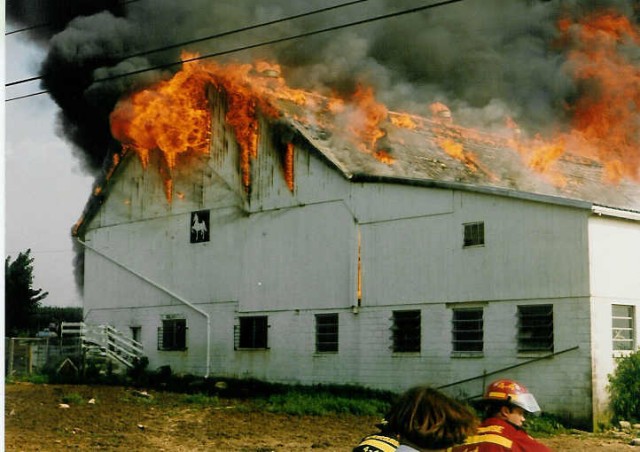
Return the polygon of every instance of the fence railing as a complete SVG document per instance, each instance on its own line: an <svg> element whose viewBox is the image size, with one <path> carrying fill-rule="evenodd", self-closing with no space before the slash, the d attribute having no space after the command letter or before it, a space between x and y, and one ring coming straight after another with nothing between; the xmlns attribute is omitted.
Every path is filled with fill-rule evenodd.
<svg viewBox="0 0 640 452"><path fill-rule="evenodd" d="M77 338L73 339L67 338L63 339L58 337L47 337L43 338L5 338L5 371L7 376L26 375L42 372L46 366L71 356L81 356L82 352L82 344Z"/></svg>
<svg viewBox="0 0 640 452"><path fill-rule="evenodd" d="M62 322L61 327L61 337L79 337L82 341L85 354L101 355L128 367L133 367L138 360L144 356L144 350L141 343L131 338L124 336L120 331L109 325L88 325L82 322Z"/></svg>
<svg viewBox="0 0 640 452"><path fill-rule="evenodd" d="M144 356L144 350L142 344L128 337L109 325L88 325L82 322L61 322L59 337L15 338L5 338L5 371L7 376L28 375L42 372L48 366L52 366L69 358L76 358L76 362L82 365L89 360L100 361L109 360L115 363L131 368Z"/></svg>

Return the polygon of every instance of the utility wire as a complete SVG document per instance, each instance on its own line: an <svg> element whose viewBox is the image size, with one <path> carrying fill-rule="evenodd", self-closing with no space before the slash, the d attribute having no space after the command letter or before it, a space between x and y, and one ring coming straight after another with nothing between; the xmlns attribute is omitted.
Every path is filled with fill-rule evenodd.
<svg viewBox="0 0 640 452"><path fill-rule="evenodd" d="M225 37L230 35L276 24L309 16L369 1L370 0L355 0L349 2L302 13L270 21L252 25L207 36L179 43L150 50L140 52L121 57L122 60L146 55L159 52L181 47L192 44L214 39ZM29 78L7 83L4 85L7 87L42 79L44 76L36 76Z"/></svg>
<svg viewBox="0 0 640 452"><path fill-rule="evenodd" d="M202 55L177 62L173 62L111 76L96 79L92 82L97 82L108 81L155 70L169 68L191 62L220 56L252 49L269 45L277 44L293 40L356 26L426 10L461 2L465 0L446 0L427 5L377 16L370 18L344 24L329 27L304 33L257 43L223 51ZM45 90L35 93L6 99L6 102L27 98L43 94L49 91Z"/></svg>
<svg viewBox="0 0 640 452"><path fill-rule="evenodd" d="M63 23L51 22L47 22L39 24L32 25L19 29L13 30L9 32L5 32L5 36L7 36L22 32L45 27L61 25ZM120 2L123 5L136 2L141 0L128 0Z"/></svg>

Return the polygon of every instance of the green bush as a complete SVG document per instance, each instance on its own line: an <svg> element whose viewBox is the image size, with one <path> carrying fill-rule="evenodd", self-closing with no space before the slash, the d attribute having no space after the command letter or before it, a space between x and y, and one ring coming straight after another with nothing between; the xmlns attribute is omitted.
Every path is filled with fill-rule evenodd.
<svg viewBox="0 0 640 452"><path fill-rule="evenodd" d="M614 417L614 421L623 420L634 422L640 421L640 350L628 356L620 358L617 362L617 366L613 374L609 375L609 384L608 388L610 396L610 407Z"/></svg>
<svg viewBox="0 0 640 452"><path fill-rule="evenodd" d="M84 399L83 398L79 393L73 392L63 395L61 399L63 403L72 404L79 404L83 403Z"/></svg>
<svg viewBox="0 0 640 452"><path fill-rule="evenodd" d="M566 429L560 420L554 415L548 413L544 413L539 416L529 416L526 418L525 427L527 432L535 436L551 436L557 434L566 432Z"/></svg>

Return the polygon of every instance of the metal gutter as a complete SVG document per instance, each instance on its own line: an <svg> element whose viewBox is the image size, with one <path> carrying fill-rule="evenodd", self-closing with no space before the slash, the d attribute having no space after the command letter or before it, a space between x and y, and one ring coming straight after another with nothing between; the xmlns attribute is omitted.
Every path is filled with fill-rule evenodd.
<svg viewBox="0 0 640 452"><path fill-rule="evenodd" d="M613 217L631 220L640 221L640 212L635 211L631 210L620 209L608 207L597 205L593 205L591 210L595 214L599 216L604 216Z"/></svg>
<svg viewBox="0 0 640 452"><path fill-rule="evenodd" d="M206 364L206 372L204 378L208 378L209 376L211 364L210 362L211 340L211 323L209 314L196 306L187 300L145 276L128 267L124 264L109 256L76 237L76 240L85 248L90 250L128 272L134 275L142 280L172 297L198 313L205 317L207 324Z"/></svg>

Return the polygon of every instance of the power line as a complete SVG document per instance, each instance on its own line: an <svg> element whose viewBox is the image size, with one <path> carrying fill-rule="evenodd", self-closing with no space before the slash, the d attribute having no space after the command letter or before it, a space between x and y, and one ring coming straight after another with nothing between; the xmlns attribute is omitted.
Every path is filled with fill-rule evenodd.
<svg viewBox="0 0 640 452"><path fill-rule="evenodd" d="M277 44L297 39L304 38L320 34L378 21L435 8L461 2L465 0L446 0L409 9L381 15L370 18L344 24L329 27L304 33L257 43L218 52L206 54L176 62L173 62L115 75L96 79L92 82L97 82L108 81L160 69L164 69L195 61L221 56L265 46ZM35 96L49 92L48 90L42 91L22 96L6 99L5 102L22 99Z"/></svg>
<svg viewBox="0 0 640 452"><path fill-rule="evenodd" d="M43 28L47 27L52 26L62 25L62 23L52 22L47 22L39 24L32 25L19 29L13 30L9 32L5 32L5 36L7 36L39 28ZM126 0L121 2L122 6L123 5L136 2L141 0Z"/></svg>
<svg viewBox="0 0 640 452"><path fill-rule="evenodd" d="M265 22L248 26L211 35L158 48L136 53L121 57L122 60L146 55L159 52L181 47L192 44L220 38L234 34L252 30L313 15L369 1L370 0L354 0L352 1L315 10ZM36 76L8 83L4 86L8 87L41 79L44 76Z"/></svg>

